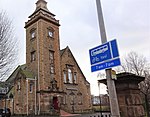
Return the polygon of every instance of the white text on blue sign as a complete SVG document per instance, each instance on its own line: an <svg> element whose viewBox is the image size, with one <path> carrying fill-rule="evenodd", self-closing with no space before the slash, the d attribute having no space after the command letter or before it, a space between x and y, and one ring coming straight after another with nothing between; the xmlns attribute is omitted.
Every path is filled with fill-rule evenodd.
<svg viewBox="0 0 150 117"><path fill-rule="evenodd" d="M90 61L92 66L91 67L91 71L95 71L103 69L110 68L115 66L120 65L119 53L118 51L117 44L116 40L111 40L113 41L108 42L96 47L89 50L90 57ZM107 64L111 64L112 65L107 65Z"/></svg>

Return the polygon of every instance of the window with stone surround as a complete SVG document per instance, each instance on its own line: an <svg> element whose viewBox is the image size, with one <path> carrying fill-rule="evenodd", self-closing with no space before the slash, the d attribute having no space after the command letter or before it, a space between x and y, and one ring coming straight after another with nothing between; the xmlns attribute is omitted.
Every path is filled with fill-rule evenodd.
<svg viewBox="0 0 150 117"><path fill-rule="evenodd" d="M20 91L21 89L21 80L19 79L17 83L17 90Z"/></svg>
<svg viewBox="0 0 150 117"><path fill-rule="evenodd" d="M37 52L33 51L31 53L31 62L35 61L36 59L36 53Z"/></svg>
<svg viewBox="0 0 150 117"><path fill-rule="evenodd" d="M33 27L30 31L30 39L33 40L35 39L36 35L36 29L34 28Z"/></svg>
<svg viewBox="0 0 150 117"><path fill-rule="evenodd" d="M53 38L54 38L54 29L52 27L48 27L47 29L48 35L48 37Z"/></svg>
<svg viewBox="0 0 150 117"><path fill-rule="evenodd" d="M54 51L53 50L49 50L49 54L50 66L50 74L54 74L55 72L54 59Z"/></svg>
<svg viewBox="0 0 150 117"><path fill-rule="evenodd" d="M68 69L68 83L73 83L73 80L72 71L69 67Z"/></svg>
<svg viewBox="0 0 150 117"><path fill-rule="evenodd" d="M55 72L54 64L50 64L50 74L54 74Z"/></svg>
<svg viewBox="0 0 150 117"><path fill-rule="evenodd" d="M49 51L49 55L50 63L53 64L54 64L54 51L50 50Z"/></svg>
<svg viewBox="0 0 150 117"><path fill-rule="evenodd" d="M77 73L73 65L70 65L66 64L66 67L63 72L63 77L64 83L75 84L77 84Z"/></svg>
<svg viewBox="0 0 150 117"><path fill-rule="evenodd" d="M74 82L72 83L77 84L77 73L75 71L74 75L73 80L74 78Z"/></svg>
<svg viewBox="0 0 150 117"><path fill-rule="evenodd" d="M34 30L31 34L31 39L35 38L35 32Z"/></svg>
<svg viewBox="0 0 150 117"><path fill-rule="evenodd" d="M33 91L33 83L29 83L29 92L32 93Z"/></svg>
<svg viewBox="0 0 150 117"><path fill-rule="evenodd" d="M17 86L16 89L19 96L21 93L21 78L18 78L17 82Z"/></svg>

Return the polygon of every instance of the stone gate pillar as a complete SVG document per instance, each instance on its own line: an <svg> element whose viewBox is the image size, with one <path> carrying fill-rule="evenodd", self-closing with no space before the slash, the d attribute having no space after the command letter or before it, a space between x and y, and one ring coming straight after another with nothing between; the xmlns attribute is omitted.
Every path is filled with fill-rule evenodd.
<svg viewBox="0 0 150 117"><path fill-rule="evenodd" d="M142 104L143 102L140 94L140 90L138 84L145 79L143 78L145 77L138 76L134 74L128 73L122 73L117 75L117 80L115 82L118 99L118 101L120 108L121 114L122 116L120 117L144 117L145 114L143 104Z"/></svg>
<svg viewBox="0 0 150 117"><path fill-rule="evenodd" d="M115 80L116 91L118 99L119 107L121 113L121 117L144 117L145 113L144 109L143 104L142 98L140 94L140 90L138 84L146 78L139 76L138 76L134 74L128 73L119 73L121 74L117 74L117 80ZM106 80L99 80L100 83L102 83L106 84Z"/></svg>

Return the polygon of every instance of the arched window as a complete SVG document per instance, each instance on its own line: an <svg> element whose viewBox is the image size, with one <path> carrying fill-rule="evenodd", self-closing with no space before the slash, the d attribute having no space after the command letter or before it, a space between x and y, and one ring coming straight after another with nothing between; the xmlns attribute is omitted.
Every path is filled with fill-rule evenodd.
<svg viewBox="0 0 150 117"><path fill-rule="evenodd" d="M31 38L35 38L35 33L34 30L31 34Z"/></svg>
<svg viewBox="0 0 150 117"><path fill-rule="evenodd" d="M36 32L34 31L37 29L33 28L30 30L30 37L32 41L36 36Z"/></svg>
<svg viewBox="0 0 150 117"><path fill-rule="evenodd" d="M68 70L68 81L69 83L73 83L72 75L72 71L69 67Z"/></svg>
<svg viewBox="0 0 150 117"><path fill-rule="evenodd" d="M53 33L50 29L48 32L48 36L51 37L53 37Z"/></svg>
<svg viewBox="0 0 150 117"><path fill-rule="evenodd" d="M33 51L31 53L31 62L35 61L36 59L36 53L37 52Z"/></svg>
<svg viewBox="0 0 150 117"><path fill-rule="evenodd" d="M54 36L54 29L51 27L46 28L48 29L48 37L53 38Z"/></svg>

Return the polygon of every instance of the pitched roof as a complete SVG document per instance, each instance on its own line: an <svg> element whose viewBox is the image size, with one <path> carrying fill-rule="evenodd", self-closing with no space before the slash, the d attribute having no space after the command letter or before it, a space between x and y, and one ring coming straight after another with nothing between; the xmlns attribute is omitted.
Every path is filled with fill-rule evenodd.
<svg viewBox="0 0 150 117"><path fill-rule="evenodd" d="M26 64L22 64L24 65L19 65L9 77L6 81L7 82L11 83L15 80L17 75L19 72L25 76L25 78L34 78L34 76L32 72L26 67Z"/></svg>

